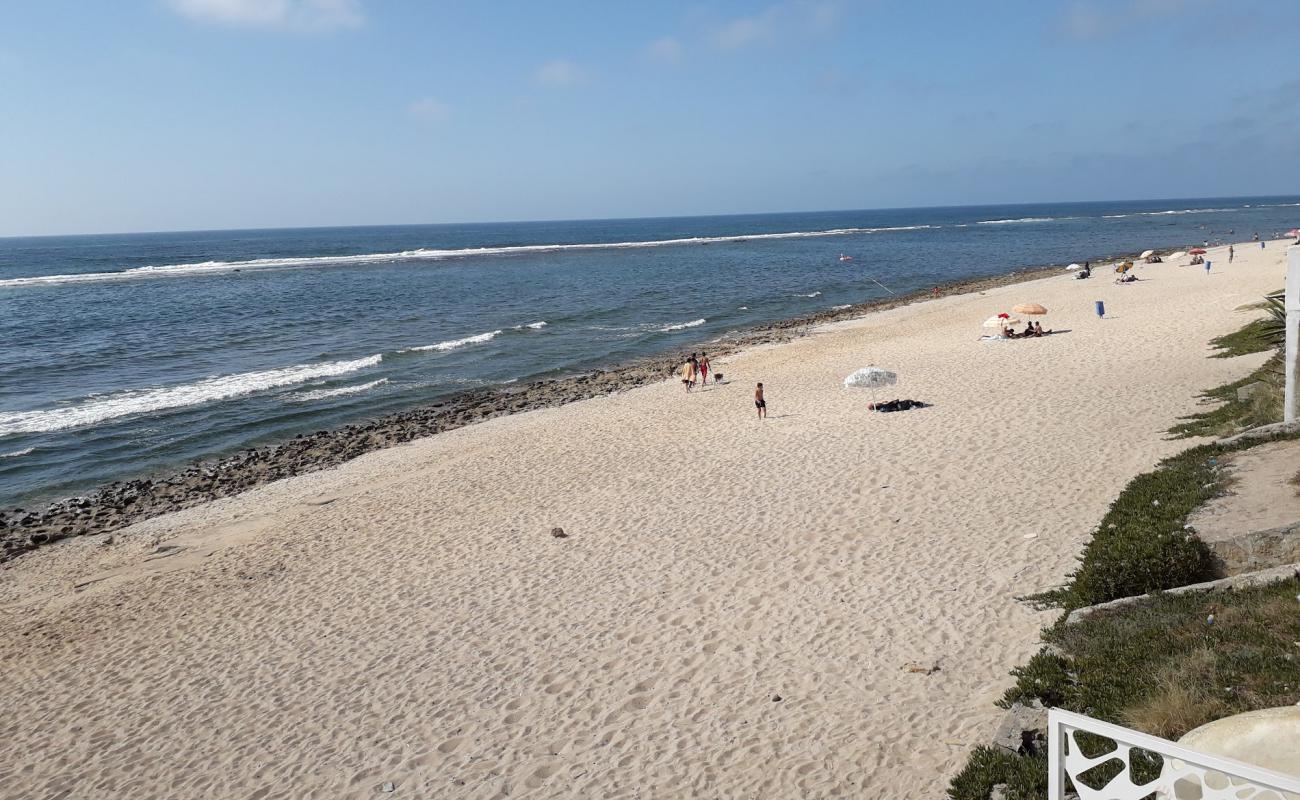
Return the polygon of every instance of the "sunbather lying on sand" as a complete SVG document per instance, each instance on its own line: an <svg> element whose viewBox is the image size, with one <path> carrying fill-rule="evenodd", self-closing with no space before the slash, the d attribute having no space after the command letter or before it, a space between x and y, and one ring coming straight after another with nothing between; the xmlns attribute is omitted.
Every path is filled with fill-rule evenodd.
<svg viewBox="0 0 1300 800"><path fill-rule="evenodd" d="M928 405L922 402L908 399L896 400L868 404L868 408L873 411L886 412L902 411L917 408L924 408Z"/></svg>

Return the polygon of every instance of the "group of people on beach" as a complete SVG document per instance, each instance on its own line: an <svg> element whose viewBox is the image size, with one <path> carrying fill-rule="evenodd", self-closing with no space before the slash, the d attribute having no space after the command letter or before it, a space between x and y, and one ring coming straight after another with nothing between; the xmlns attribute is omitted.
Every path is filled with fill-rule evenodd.
<svg viewBox="0 0 1300 800"><path fill-rule="evenodd" d="M688 393L694 389L697 383L702 386L709 381L711 365L706 352L697 353L692 352L680 368L681 381ZM758 382L754 394L755 405L758 419L766 419L767 406L762 382ZM711 374L715 384L721 383L722 379L722 373Z"/></svg>
<svg viewBox="0 0 1300 800"><path fill-rule="evenodd" d="M1053 333L1052 329L1044 330L1039 322L1033 321L1026 322L1026 330L1022 333L1016 333L1013 328L1008 327L1003 329L1002 334L1005 338L1012 339L1034 338Z"/></svg>
<svg viewBox="0 0 1300 800"><path fill-rule="evenodd" d="M701 352L697 355L693 351L680 369L681 379L687 392L695 388L697 382L702 386L707 384L710 374L710 364L707 353Z"/></svg>

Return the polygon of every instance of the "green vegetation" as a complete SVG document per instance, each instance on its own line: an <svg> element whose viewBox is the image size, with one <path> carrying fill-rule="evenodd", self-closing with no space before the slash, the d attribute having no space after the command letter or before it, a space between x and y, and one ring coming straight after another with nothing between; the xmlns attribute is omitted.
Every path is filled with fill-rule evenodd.
<svg viewBox="0 0 1300 800"><path fill-rule="evenodd" d="M1231 435L1245 429L1281 421L1282 417L1283 385L1282 362L1280 356L1271 359L1247 377L1204 392L1201 396L1204 402L1216 404L1214 408L1182 418L1169 432L1178 438ZM1237 398L1237 389L1256 383L1261 384L1250 398L1243 400Z"/></svg>
<svg viewBox="0 0 1300 800"><path fill-rule="evenodd" d="M1201 402L1214 405L1212 409L1182 418L1169 432L1176 437L1227 436L1245 429L1280 421L1282 417L1283 387L1283 373L1281 353L1285 336L1285 313L1282 291L1270 294L1252 307L1268 310L1267 316L1250 322L1237 331L1212 340L1211 345L1218 350L1212 357L1224 358L1258 352L1277 351L1265 364L1244 378L1203 392ZM1258 383L1252 395L1245 400L1237 398L1238 389Z"/></svg>
<svg viewBox="0 0 1300 800"><path fill-rule="evenodd" d="M1205 544L1183 528L1190 513L1222 490L1222 480L1217 458L1236 448L1204 444L1162 461L1154 471L1136 476L1112 504L1093 537L1085 547L1080 566L1064 587L1029 599L1042 605L1060 605L1068 610L1215 578L1213 558Z"/></svg>
<svg viewBox="0 0 1300 800"><path fill-rule="evenodd" d="M1042 649L1027 665L1014 671L1017 680L999 705L1033 699L1171 739L1213 719L1243 711L1300 703L1300 602L1300 579L1294 578L1259 587L1232 591L1162 594L1123 608L1098 611L1074 625L1059 624L1045 631L1044 639L1059 650ZM1008 798L1045 798L1046 759L1012 755L992 748L977 748L948 788L952 800L984 800L993 784L1008 784ZM1152 777L1160 766L1154 759L1138 767Z"/></svg>
<svg viewBox="0 0 1300 800"><path fill-rule="evenodd" d="M948 794L954 800L987 800L994 785L1006 784L1005 797L1009 800L1036 800L1047 797L1048 767L1046 757L1027 757L1014 755L993 747L979 746L972 752L965 767L950 783Z"/></svg>
<svg viewBox="0 0 1300 800"><path fill-rule="evenodd" d="M1211 357L1218 358L1228 358L1253 353L1271 350L1273 346L1266 335L1271 320L1264 318L1254 320L1237 331L1212 339L1209 345L1216 350Z"/></svg>

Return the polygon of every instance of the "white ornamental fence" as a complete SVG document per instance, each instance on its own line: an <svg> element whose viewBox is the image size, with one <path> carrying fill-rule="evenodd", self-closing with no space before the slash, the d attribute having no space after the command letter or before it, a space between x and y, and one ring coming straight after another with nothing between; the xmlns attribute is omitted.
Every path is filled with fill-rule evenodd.
<svg viewBox="0 0 1300 800"><path fill-rule="evenodd" d="M1300 800L1300 779L1284 775L1227 758L1208 755L1160 738L1063 710L1051 709L1049 713L1049 800L1066 800L1067 778L1081 800L1206 800ZM1133 774L1134 751L1157 755L1163 763L1159 776L1139 784ZM1086 756L1075 739L1079 733L1091 734L1089 752L1100 748L1105 751L1093 756ZM1097 777L1083 774L1108 762L1113 762ZM1097 738L1113 741L1109 750ZM1154 763L1147 755L1143 761ZM1103 778L1114 772L1108 781Z"/></svg>

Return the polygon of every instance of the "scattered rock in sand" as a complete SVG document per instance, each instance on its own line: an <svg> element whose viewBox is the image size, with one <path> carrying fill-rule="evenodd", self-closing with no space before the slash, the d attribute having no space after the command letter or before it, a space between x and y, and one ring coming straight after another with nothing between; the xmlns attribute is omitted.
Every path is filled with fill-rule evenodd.
<svg viewBox="0 0 1300 800"><path fill-rule="evenodd" d="M568 538L569 534L566 533L562 527L554 527L551 531L551 536L555 538Z"/></svg>
<svg viewBox="0 0 1300 800"><path fill-rule="evenodd" d="M393 782L385 782L380 786L380 791L384 793L391 793L395 791L396 787Z"/></svg>
<svg viewBox="0 0 1300 800"><path fill-rule="evenodd" d="M929 675L934 673L940 671L940 664L937 662L908 662L903 667L907 672Z"/></svg>
<svg viewBox="0 0 1300 800"><path fill-rule="evenodd" d="M775 702L780 702L784 699L778 694L772 696L772 701Z"/></svg>

